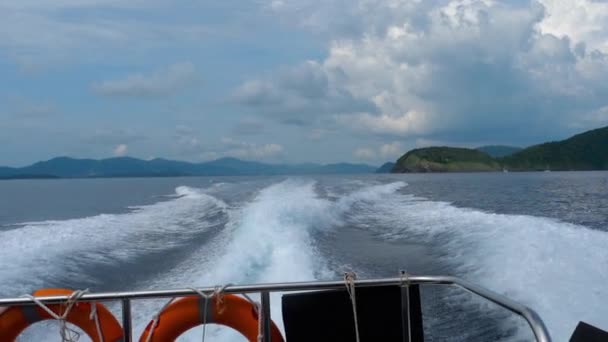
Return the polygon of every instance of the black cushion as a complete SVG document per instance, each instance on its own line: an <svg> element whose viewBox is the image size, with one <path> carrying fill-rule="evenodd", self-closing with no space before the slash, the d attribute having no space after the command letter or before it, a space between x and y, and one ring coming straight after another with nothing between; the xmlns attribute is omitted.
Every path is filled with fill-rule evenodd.
<svg viewBox="0 0 608 342"><path fill-rule="evenodd" d="M350 341L355 341L355 332L352 303L346 290L331 290L289 294L283 296L282 307L287 342L312 341ZM407 342L407 312L402 316L402 291L400 286L383 286L381 287L357 287L355 292L360 339L362 342L383 341ZM422 318L420 306L420 296L418 286L412 285L409 289L412 341L423 341ZM407 296L403 296L404 305L407 305Z"/></svg>
<svg viewBox="0 0 608 342"><path fill-rule="evenodd" d="M570 342L604 342L608 341L608 332L602 330L593 326L583 322L579 322L571 338L570 337Z"/></svg>

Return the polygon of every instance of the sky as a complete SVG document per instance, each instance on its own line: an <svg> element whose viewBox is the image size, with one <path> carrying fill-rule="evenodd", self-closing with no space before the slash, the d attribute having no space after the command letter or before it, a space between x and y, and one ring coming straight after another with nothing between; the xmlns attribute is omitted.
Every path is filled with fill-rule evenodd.
<svg viewBox="0 0 608 342"><path fill-rule="evenodd" d="M199 162L228 156L270 162L360 162L379 165L413 148L434 145L473 147L488 144L527 145L564 138L582 131L608 125L608 1L590 0L493 1L489 0L227 0L223 1L97 0L0 0L0 165L21 166L58 156L97 158L131 156L146 159L158 157Z"/></svg>

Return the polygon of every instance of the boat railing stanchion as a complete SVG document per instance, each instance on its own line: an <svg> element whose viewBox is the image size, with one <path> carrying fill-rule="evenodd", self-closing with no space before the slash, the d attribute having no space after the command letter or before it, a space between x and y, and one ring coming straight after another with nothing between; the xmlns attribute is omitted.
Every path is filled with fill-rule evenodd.
<svg viewBox="0 0 608 342"><path fill-rule="evenodd" d="M131 306L130 299L125 298L121 300L122 304L122 322L124 334L124 342L132 342L132 331L131 310Z"/></svg>
<svg viewBox="0 0 608 342"><path fill-rule="evenodd" d="M408 275L405 271L401 271L400 274L401 283L400 285L401 299L402 321L403 328L404 332L403 336L403 340L407 342L411 342L411 324L410 301L409 284Z"/></svg>
<svg viewBox="0 0 608 342"><path fill-rule="evenodd" d="M271 342L271 319L270 300L270 296L268 291L262 291L261 294L262 317L263 339L264 342Z"/></svg>

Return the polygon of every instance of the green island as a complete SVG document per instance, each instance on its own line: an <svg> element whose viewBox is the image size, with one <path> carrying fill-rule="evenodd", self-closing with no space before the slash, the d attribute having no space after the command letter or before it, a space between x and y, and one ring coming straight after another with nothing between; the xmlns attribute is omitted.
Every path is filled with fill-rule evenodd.
<svg viewBox="0 0 608 342"><path fill-rule="evenodd" d="M499 163L487 154L474 149L447 147L430 147L411 150L398 159L392 171L396 173L411 172L456 172L497 171L501 169Z"/></svg>
<svg viewBox="0 0 608 342"><path fill-rule="evenodd" d="M397 160L391 172L395 173L416 172L485 172L508 171L561 171L608 170L608 126L581 133L562 141L550 142L532 146L520 150L514 147L512 154L497 153L494 157L484 151L492 151L483 147L476 149L443 146L420 148L409 151Z"/></svg>

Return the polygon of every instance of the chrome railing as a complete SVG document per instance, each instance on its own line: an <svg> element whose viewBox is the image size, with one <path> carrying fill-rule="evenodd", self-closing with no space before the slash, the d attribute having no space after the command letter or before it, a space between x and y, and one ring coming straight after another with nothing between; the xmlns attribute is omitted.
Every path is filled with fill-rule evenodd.
<svg viewBox="0 0 608 342"><path fill-rule="evenodd" d="M486 299L524 318L530 327L537 342L550 342L551 338L541 318L531 309L502 295L455 277L447 276L409 276L405 278L392 278L361 280L355 280L355 286L359 287L415 285L446 285L457 286ZM270 342L270 299L269 292L285 292L339 289L344 289L345 285L344 281L315 281L308 282L278 283L230 286L225 289L224 293L238 294L261 293L262 312L265 342ZM78 301L122 301L122 321L125 334L125 342L132 342L131 300L157 298L168 298L198 295L193 289L177 289L175 290L165 290L95 293L84 294ZM0 306L27 305L35 305L32 299L20 297L0 299ZM68 296L37 297L43 304L56 304L68 301ZM196 288L203 292L214 292L214 287Z"/></svg>

